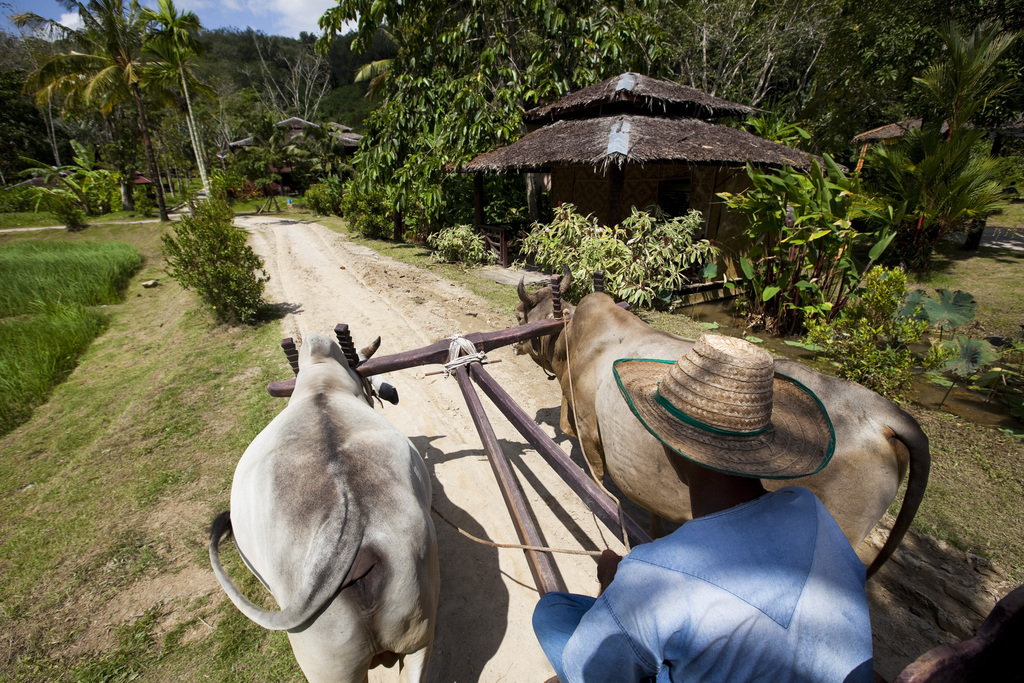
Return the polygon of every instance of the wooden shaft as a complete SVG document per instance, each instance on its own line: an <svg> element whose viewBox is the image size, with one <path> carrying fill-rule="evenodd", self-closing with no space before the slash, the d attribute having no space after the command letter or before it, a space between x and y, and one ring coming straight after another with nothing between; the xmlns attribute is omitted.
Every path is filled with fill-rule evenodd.
<svg viewBox="0 0 1024 683"><path fill-rule="evenodd" d="M620 524L618 507L558 446L517 404L501 387L487 371L475 363L470 368L470 375L488 397L566 483L583 501L616 537L621 537L623 525L631 546L651 542L650 538L635 521L624 515L624 524Z"/></svg>
<svg viewBox="0 0 1024 683"><path fill-rule="evenodd" d="M605 274L603 270L596 270L593 275L594 291L597 292L605 292Z"/></svg>
<svg viewBox="0 0 1024 683"><path fill-rule="evenodd" d="M545 545L529 512L528 506L510 465L504 455L494 431L487 418L479 398L472 386L466 366L459 366L454 372L476 427L514 525L521 544L536 546ZM565 592L565 587L549 554L531 550L523 550L540 595L554 591Z"/></svg>

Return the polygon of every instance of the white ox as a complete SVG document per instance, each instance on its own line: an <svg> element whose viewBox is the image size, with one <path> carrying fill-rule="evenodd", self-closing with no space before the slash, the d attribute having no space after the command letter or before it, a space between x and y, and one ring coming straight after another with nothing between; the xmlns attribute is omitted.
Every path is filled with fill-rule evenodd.
<svg viewBox="0 0 1024 683"><path fill-rule="evenodd" d="M618 358L652 358L676 360L690 349L694 341L656 330L620 307L605 293L587 295L574 310L567 307L572 316L562 332L519 344L516 353L529 353L540 366L559 379L563 395L560 427L577 439L599 485L606 472L627 497L659 517L681 524L690 518L689 497L686 487L678 478L663 447L633 415L620 393L612 373L612 364ZM779 359L775 363L776 370L797 380L817 394L830 415L836 433L836 449L830 464L818 474L791 480L764 480L767 489L796 484L812 490L826 506L854 548L867 536L896 496L901 482L909 469L908 486L898 517L884 545L867 571L872 575L898 546L921 503L930 468L928 441L916 421L891 402L860 385L819 373L797 362ZM553 317L550 287L530 294L520 282L517 315L521 324ZM568 287L569 277L563 279L562 290Z"/></svg>
<svg viewBox="0 0 1024 683"><path fill-rule="evenodd" d="M294 392L286 408L255 438L238 463L232 484L231 510L218 517L211 530L210 557L215 574L232 602L249 618L267 629L287 631L296 659L310 681L365 681L370 667L400 663L402 681L424 681L434 634L439 588L438 560L435 533L430 516L431 486L425 464L410 440L373 409L367 384L350 369L338 345L325 335L312 334L302 343ZM282 610L263 610L240 593L222 568L218 553L219 540L230 531L246 564L270 591Z"/></svg>

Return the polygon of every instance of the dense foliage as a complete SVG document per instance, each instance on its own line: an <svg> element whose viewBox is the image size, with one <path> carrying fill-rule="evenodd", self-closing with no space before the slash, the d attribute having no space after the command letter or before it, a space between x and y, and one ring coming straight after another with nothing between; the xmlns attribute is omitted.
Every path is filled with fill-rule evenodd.
<svg viewBox="0 0 1024 683"><path fill-rule="evenodd" d="M857 382L885 396L895 399L904 396L913 378L912 370L920 364L910 347L920 342L929 325L904 306L907 289L906 275L902 270L875 267L866 274L856 295L838 318L829 323L821 319L812 320L808 325L807 339L832 360L841 377ZM932 353L924 363L933 368L942 358Z"/></svg>
<svg viewBox="0 0 1024 683"><path fill-rule="evenodd" d="M823 168L815 161L807 173L787 168L777 172L759 171L748 164L747 171L753 187L741 194L721 193L731 209L749 217L747 232L749 244L739 258L743 279L739 284L744 290L752 321L775 333L790 334L801 331L808 320L821 317L831 321L840 312L870 266L881 255L893 237L887 230L893 221L892 210L884 211L861 191L856 178L850 178L826 155ZM861 246L866 258L858 258L855 246Z"/></svg>
<svg viewBox="0 0 1024 683"><path fill-rule="evenodd" d="M481 263L494 263L497 259L493 251L487 248L483 237L470 225L462 224L445 228L427 237L427 244L435 250L432 256L435 260L468 265L473 265Z"/></svg>
<svg viewBox="0 0 1024 683"><path fill-rule="evenodd" d="M233 211L222 199L211 199L193 205L193 215L184 215L171 233L163 236L165 256L167 260L167 272L185 288L195 290L220 321L228 323L251 323L264 313L267 305L263 299L264 286L269 279L263 267L263 262L246 243L246 233L232 226Z"/></svg>
<svg viewBox="0 0 1024 683"><path fill-rule="evenodd" d="M667 307L673 304L678 290L691 281L701 279L705 266L714 263L719 251L706 240L694 238L702 223L701 213L694 211L683 217L672 218L635 210L616 228L602 226L591 216L584 217L576 212L574 205L566 203L558 208L551 223L535 225L522 242L522 250L539 264L557 273L567 266L574 275L569 297L577 301L590 290L592 272L604 269L606 282L604 291L639 308Z"/></svg>

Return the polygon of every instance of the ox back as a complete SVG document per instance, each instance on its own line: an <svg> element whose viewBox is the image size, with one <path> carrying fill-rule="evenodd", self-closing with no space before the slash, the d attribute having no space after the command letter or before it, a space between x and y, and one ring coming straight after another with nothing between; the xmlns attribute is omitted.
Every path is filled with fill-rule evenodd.
<svg viewBox="0 0 1024 683"><path fill-rule="evenodd" d="M210 553L212 566L227 595L246 616L266 628L287 631L297 660L308 680L363 681L369 667L400 662L403 681L425 681L437 607L439 579L435 533L430 517L430 480L421 457L408 439L370 406L368 387L349 367L338 345L324 335L309 335L300 351L299 371L290 403L255 439L240 459L232 483L230 515L220 515L211 529ZM239 591L221 567L218 544L230 532L244 561L271 593L281 610L268 610L256 605Z"/></svg>

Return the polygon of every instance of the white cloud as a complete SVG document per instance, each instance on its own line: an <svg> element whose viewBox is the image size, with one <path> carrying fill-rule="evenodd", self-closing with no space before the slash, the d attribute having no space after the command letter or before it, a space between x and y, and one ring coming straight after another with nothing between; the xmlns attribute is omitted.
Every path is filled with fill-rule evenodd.
<svg viewBox="0 0 1024 683"><path fill-rule="evenodd" d="M80 16L77 12L72 13L62 13L59 20L59 23L71 29L78 29L84 27Z"/></svg>

